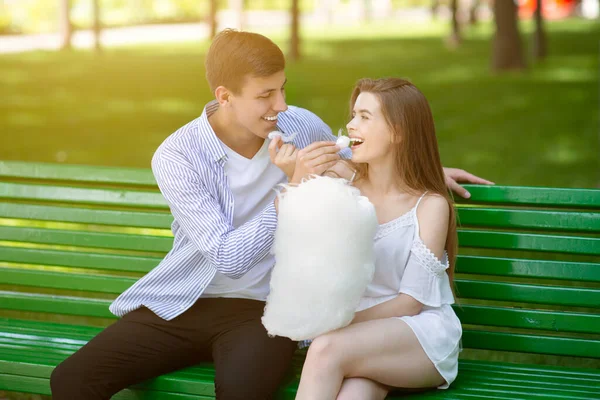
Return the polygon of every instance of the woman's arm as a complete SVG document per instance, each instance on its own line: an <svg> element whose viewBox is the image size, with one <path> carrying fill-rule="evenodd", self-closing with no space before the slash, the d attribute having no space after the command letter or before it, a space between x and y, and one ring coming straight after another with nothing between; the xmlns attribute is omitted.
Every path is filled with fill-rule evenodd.
<svg viewBox="0 0 600 400"><path fill-rule="evenodd" d="M424 305L407 294L401 293L396 298L367 309L356 313L352 323L357 323L371 320L388 318L392 317L411 316L419 314L423 306Z"/></svg>
<svg viewBox="0 0 600 400"><path fill-rule="evenodd" d="M417 218L419 222L419 234L420 238L430 251L437 257L441 259L443 255L444 251L448 228L449 210L449 204L442 196L436 195L428 195L422 201L417 210ZM362 322L370 320L396 317L418 315L421 311L424 304L408 294L401 292L396 298L362 311L356 313L353 323ZM409 263L414 262L409 260Z"/></svg>

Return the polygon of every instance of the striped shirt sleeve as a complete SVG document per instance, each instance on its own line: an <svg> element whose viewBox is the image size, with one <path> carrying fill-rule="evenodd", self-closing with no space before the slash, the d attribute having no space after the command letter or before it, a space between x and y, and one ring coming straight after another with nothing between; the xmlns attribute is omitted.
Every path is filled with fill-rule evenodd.
<svg viewBox="0 0 600 400"><path fill-rule="evenodd" d="M184 157L170 149L161 148L152 159L152 169L159 187L170 208L173 215L187 236L209 262L221 273L233 279L239 279L261 260L269 251L272 245L277 219L274 204L270 204L259 214L251 220L236 229L231 224L221 210L220 204L208 191L199 174Z"/></svg>

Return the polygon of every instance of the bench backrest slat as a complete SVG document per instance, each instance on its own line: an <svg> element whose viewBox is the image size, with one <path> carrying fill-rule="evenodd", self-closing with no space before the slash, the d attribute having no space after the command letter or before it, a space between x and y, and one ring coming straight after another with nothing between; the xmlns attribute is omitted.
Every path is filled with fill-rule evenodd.
<svg viewBox="0 0 600 400"><path fill-rule="evenodd" d="M460 305L454 308L456 312L463 324L471 324L541 330L547 330L557 332L569 332L588 333L592 334L600 332L600 314L583 313L579 312L552 311L519 309L512 309L508 308L472 305Z"/></svg>
<svg viewBox="0 0 600 400"><path fill-rule="evenodd" d="M41 221L52 221L72 223L103 225L146 228L169 229L173 220L172 215L167 212L135 211L100 209L93 209L81 207L31 204L13 203L8 203L0 202L0 218L10 218Z"/></svg>
<svg viewBox="0 0 600 400"><path fill-rule="evenodd" d="M107 272L118 271L136 273L145 273L149 271L157 265L163 257L155 256L149 256L114 254L102 254L90 252L47 249L0 246L0 262L64 267L68 267L97 270L103 270Z"/></svg>
<svg viewBox="0 0 600 400"><path fill-rule="evenodd" d="M559 305L579 307L596 307L600 306L600 290L595 288L565 287L550 285L536 285L520 283L494 282L459 279L455 279L457 294L462 298L492 300L540 304Z"/></svg>
<svg viewBox="0 0 600 400"><path fill-rule="evenodd" d="M120 250L127 250L151 252L165 252L169 251L172 245L172 238L155 236L113 233L75 231L61 230L38 228L26 228L7 226L0 226L0 240L9 241L19 241L31 243L55 245L72 246Z"/></svg>
<svg viewBox="0 0 600 400"><path fill-rule="evenodd" d="M115 318L108 309L111 301L102 299L97 299L74 297L54 296L39 294L22 293L6 291L7 292L0 292L0 309L27 311L32 311L77 316L84 316L106 318Z"/></svg>
<svg viewBox="0 0 600 400"><path fill-rule="evenodd" d="M65 165L58 165L50 163L33 163L13 161L0 161L0 180L7 179L19 179L76 182L103 183L111 185L118 184L134 186L157 186L151 170L147 169L117 167L97 166Z"/></svg>
<svg viewBox="0 0 600 400"><path fill-rule="evenodd" d="M503 277L519 277L561 280L600 282L600 264L589 262L579 262L544 260L536 260L513 258L507 258L480 256L459 255L456 264L456 272L461 273L487 275L495 275Z"/></svg>
<svg viewBox="0 0 600 400"><path fill-rule="evenodd" d="M50 201L64 203L71 203L97 205L106 205L126 207L151 208L164 209L169 208L161 194L155 191L147 191L131 189L99 189L79 187L63 186L51 186L36 184L12 183L3 183L3 189L0 193L0 198L4 199L38 201Z"/></svg>

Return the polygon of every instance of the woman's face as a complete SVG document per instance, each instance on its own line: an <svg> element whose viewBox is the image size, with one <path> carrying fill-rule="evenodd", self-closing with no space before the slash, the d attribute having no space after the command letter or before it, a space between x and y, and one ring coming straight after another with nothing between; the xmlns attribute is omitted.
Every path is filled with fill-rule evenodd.
<svg viewBox="0 0 600 400"><path fill-rule="evenodd" d="M392 140L393 136L388 126L382 113L380 102L376 95L368 92L361 92L357 98L354 107L351 120L347 125L349 137L362 140L362 143L353 141L352 152L352 161L359 163L371 163L382 160L390 156L392 151Z"/></svg>

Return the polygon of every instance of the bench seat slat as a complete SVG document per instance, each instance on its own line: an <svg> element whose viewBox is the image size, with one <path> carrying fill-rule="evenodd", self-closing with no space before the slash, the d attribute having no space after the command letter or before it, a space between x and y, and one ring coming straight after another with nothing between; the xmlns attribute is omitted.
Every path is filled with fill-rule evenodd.
<svg viewBox="0 0 600 400"><path fill-rule="evenodd" d="M458 207L458 219L461 226L521 229L540 229L562 231L577 231L588 232L600 231L600 213L596 212L571 212L563 211L503 209Z"/></svg>
<svg viewBox="0 0 600 400"><path fill-rule="evenodd" d="M160 192L129 189L125 190L75 187L17 183L2 183L2 190L0 193L0 198L5 199L11 199L35 201L68 203L79 204L106 205L128 207L143 207L163 209L167 209L168 207Z"/></svg>
<svg viewBox="0 0 600 400"><path fill-rule="evenodd" d="M468 324L531 329L548 330L554 332L571 332L595 334L600 332L600 314L549 311L505 308L486 306L469 305L465 304L454 307L456 313L463 324Z"/></svg>
<svg viewBox="0 0 600 400"><path fill-rule="evenodd" d="M535 234L500 232L494 232L462 229L458 231L459 246L466 247L497 249L522 250L545 251L543 252L561 253L584 254L595 255L600 254L600 238Z"/></svg>
<svg viewBox="0 0 600 400"><path fill-rule="evenodd" d="M119 226L126 227L147 228L170 229L173 218L171 214L166 212L129 211L117 210L93 209L88 208L45 205L14 203L1 202L0 205L0 218L9 218L31 220L50 221L72 223Z"/></svg>
<svg viewBox="0 0 600 400"><path fill-rule="evenodd" d="M7 262L40 265L50 266L69 267L90 269L112 271L143 273L147 272L159 264L163 257L119 255L70 251L0 246L0 262Z"/></svg>
<svg viewBox="0 0 600 400"><path fill-rule="evenodd" d="M497 370L492 363L466 361L460 363L459 377L451 390L427 392L416 397L437 398L438 394L453 394L448 398L456 398L455 396L462 393L472 394L477 393L482 397L495 392L499 396L509 394L513 396L522 393L527 393L527 388L538 396L543 395L552 395L556 398L573 398L577 399L586 398L595 392L598 383L597 379L582 382L569 378L568 372L564 372L564 377L555 373L550 367L547 372L537 366L530 371L538 374L528 374L532 377L524 380L518 372L526 369L522 367L514 369L510 365L500 366L504 371L504 375L491 372ZM213 385L214 371L210 365L189 368L171 373L137 386L147 390L167 391L174 390L190 394L213 393ZM60 355L53 361L36 369L33 375L30 368L35 365L35 360L30 363L24 362L25 365L15 365L14 363L0 362L0 373L7 375L17 375L21 372L29 376L48 378L53 366L59 362L65 355ZM293 395L293 390L288 386L280 391L280 396ZM512 370L517 369L517 377L510 377ZM56 353L51 350L44 350L43 353ZM295 380L291 388L296 386ZM14 352L12 357L17 356ZM595 378L600 377L598 373Z"/></svg>
<svg viewBox="0 0 600 400"><path fill-rule="evenodd" d="M0 177L25 179L48 180L53 180L77 182L89 182L113 184L125 184L135 186L156 186L156 182L150 169L144 168L117 167L103 166L71 165L60 165L53 163L36 163L13 161L0 161Z"/></svg>
<svg viewBox="0 0 600 400"><path fill-rule="evenodd" d="M552 336L534 335L500 332L493 332L473 330L464 330L462 339L464 347L478 349L507 351L540 354L549 354L561 356L570 356L600 358L600 341L589 339L556 337Z"/></svg>
<svg viewBox="0 0 600 400"><path fill-rule="evenodd" d="M504 393L522 393L535 387L536 395L553 396L553 398L578 399L582 399L589 400L590 396L597 395L597 390L593 388L587 388L567 386L551 382L548 382L543 385L532 385L529 381L521 382L517 381L507 382L494 377L486 377L484 381L481 376L473 376L468 375L457 381L456 388L459 390L493 390Z"/></svg>
<svg viewBox="0 0 600 400"><path fill-rule="evenodd" d="M0 390L7 390L50 395L49 379L4 374L0 374ZM164 391L154 391L146 390L142 387L138 389L127 389L119 393L112 397L113 400L138 400L142 398L145 400L201 400L214 399L214 396L203 396L196 394L177 393Z"/></svg>
<svg viewBox="0 0 600 400"><path fill-rule="evenodd" d="M457 273L493 275L512 277L525 277L541 279L545 278L550 279L576 281L581 281L600 282L600 264L595 263L539 260L508 258L500 258L480 256L459 255L457 259L456 268Z"/></svg>
<svg viewBox="0 0 600 400"><path fill-rule="evenodd" d="M458 296L464 298L532 303L537 304L546 304L566 306L590 307L595 308L600 307L600 289L567 287L500 282L495 282L460 279L455 279Z"/></svg>
<svg viewBox="0 0 600 400"><path fill-rule="evenodd" d="M7 226L0 226L0 240L42 244L71 246L123 250L127 250L153 252L168 252L172 246L173 239L169 237L115 233L109 233L63 230L48 229L40 228L27 228Z"/></svg>
<svg viewBox="0 0 600 400"><path fill-rule="evenodd" d="M585 391L600 389L600 372L592 374L585 370L575 377L571 377L562 370L552 371L541 370L537 371L533 368L523 369L500 367L493 365L482 369L479 363L477 368L469 368L470 362L461 360L460 364L461 372L461 378L463 382L471 376L477 376L479 380L484 377L486 381L496 381L509 384L513 386L540 386L568 385L572 388ZM31 376L47 377L50 371L47 366L52 367L60 362L69 354L79 348L83 344L71 346L70 351L60 351L61 347L52 347L55 342L51 337L37 343L33 340L31 345L25 344L23 348L12 349L0 344L0 354L3 362L0 362L0 372L15 374L25 373ZM211 363L204 366L199 366L181 371L177 374L182 378L186 376L197 379L201 376L205 376L211 379L215 376ZM31 364L25 369L13 363ZM38 366L36 375L32 375L31 368ZM295 363L298 375L301 367L300 363ZM547 379L552 376L550 385ZM64 344L62 348L69 350Z"/></svg>

